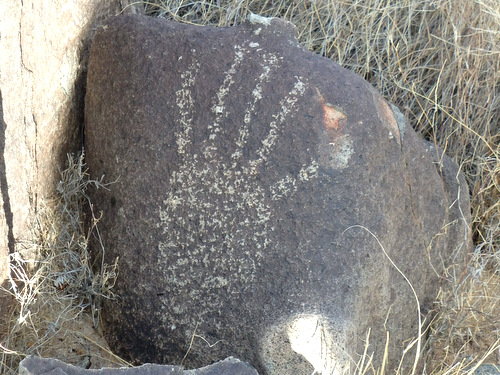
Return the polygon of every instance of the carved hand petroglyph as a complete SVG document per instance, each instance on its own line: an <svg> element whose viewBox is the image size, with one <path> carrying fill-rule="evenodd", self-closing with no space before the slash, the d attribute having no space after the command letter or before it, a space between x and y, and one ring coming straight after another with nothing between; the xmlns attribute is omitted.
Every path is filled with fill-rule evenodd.
<svg viewBox="0 0 500 375"><path fill-rule="evenodd" d="M270 203L293 195L300 185L318 176L318 162L312 160L295 174L285 174L273 183L261 183L260 171L266 167L266 163L277 141L286 129L287 122L297 111L297 103L306 90L305 79L295 76L295 83L289 94L281 99L271 120L267 125L267 133L260 136L258 147L249 156L247 145L249 137L256 137L252 133L252 121L259 121L258 104L265 100L262 87L273 84L273 79L279 79L280 57L272 53L260 52L262 71L251 90L253 100L248 103L237 131L229 134L225 128L224 119L232 113L231 98L237 90L234 79L246 54L255 53L258 43L250 42L234 47L234 60L225 73L223 81L211 102L209 124L194 123L193 116L197 105L193 91L200 69L200 62L196 60L196 51L192 50L194 60L183 74L181 86L176 92L177 119L175 136L177 151L180 162L178 168L170 174L168 193L159 208L160 224L166 239L159 246L160 251L170 263L164 262L177 285L193 282L193 277L184 277L186 273L199 275L199 285L191 289L193 299L203 289L226 287L230 293L238 293L237 288L232 289L230 277L235 277L246 283L254 280L254 274L270 243L268 233L274 230L270 220L273 214ZM249 242L253 251L244 259L234 258L232 250L237 247L248 247ZM194 127L206 126L207 131L204 139L193 141ZM218 149L222 143L228 150L222 151ZM214 253L226 255L214 257ZM220 137L226 137L223 143Z"/></svg>

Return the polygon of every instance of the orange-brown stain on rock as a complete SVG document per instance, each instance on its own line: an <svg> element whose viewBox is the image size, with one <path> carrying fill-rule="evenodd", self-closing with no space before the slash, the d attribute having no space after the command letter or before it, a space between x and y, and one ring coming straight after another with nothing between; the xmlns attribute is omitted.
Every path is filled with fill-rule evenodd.
<svg viewBox="0 0 500 375"><path fill-rule="evenodd" d="M321 98L322 109L323 115L322 122L325 129L330 138L330 142L334 142L343 135L345 121L347 117L339 108L329 103L327 103L325 97L318 92Z"/></svg>
<svg viewBox="0 0 500 375"><path fill-rule="evenodd" d="M317 90L322 110L322 124L328 136L328 142L329 146L324 150L327 152L322 152L319 160L322 165L326 167L330 167L336 169L343 169L347 167L353 151L353 143L349 134L345 133L345 127L347 116L341 109L334 105L327 102L325 98L317 88Z"/></svg>

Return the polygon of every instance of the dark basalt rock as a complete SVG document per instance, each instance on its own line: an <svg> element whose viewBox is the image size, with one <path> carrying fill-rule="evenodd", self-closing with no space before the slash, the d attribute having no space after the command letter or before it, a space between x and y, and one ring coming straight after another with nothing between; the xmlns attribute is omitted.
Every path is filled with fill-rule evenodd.
<svg viewBox="0 0 500 375"><path fill-rule="evenodd" d="M391 107L369 83L333 62L306 51L297 45L294 26L281 20L255 17L240 26L228 28L199 27L137 16L123 16L115 20L97 34L90 57L85 113L87 161L92 176L115 184L91 192L96 212L103 211L100 229L108 263L119 257L120 274L115 289L121 299L105 302L103 314L108 342L123 356L136 361L180 364L188 350L185 365L198 368L234 354L267 374L334 373L363 352L365 333L371 328L369 352L376 351L375 364L382 359L387 329L390 333L389 368L396 368L408 339L417 334L417 306L410 287L390 259L414 286L424 312L429 310L442 280L443 267L463 263L470 242L468 190L456 165L439 150L418 137L395 107ZM412 367L413 357L409 352L403 367Z"/></svg>

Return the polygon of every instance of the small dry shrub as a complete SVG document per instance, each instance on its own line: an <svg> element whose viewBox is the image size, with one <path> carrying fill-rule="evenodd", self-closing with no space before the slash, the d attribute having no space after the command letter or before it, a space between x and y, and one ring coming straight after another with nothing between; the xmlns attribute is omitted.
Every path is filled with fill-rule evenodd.
<svg viewBox="0 0 500 375"><path fill-rule="evenodd" d="M68 156L68 169L61 172L61 179L57 187L57 197L43 205L37 214L33 238L37 238L37 243L23 243L24 247L30 247L30 254L37 254L37 259L27 263L17 251L10 255L10 289L3 292L10 293L15 301L7 329L8 334L2 342L0 368L2 374L17 374L18 362L28 354L58 358L73 364L84 366L112 365L113 359L98 347L107 345L91 330L92 325L98 328L99 321L100 301L104 298L113 298L112 288L116 277L116 265L103 265L97 273L91 265L87 245L90 236L97 233L95 217L91 229L88 233L84 227L83 209L91 204L85 192L89 185L105 188L99 181L90 180L84 168L83 155L76 158ZM89 363L91 358L96 363Z"/></svg>

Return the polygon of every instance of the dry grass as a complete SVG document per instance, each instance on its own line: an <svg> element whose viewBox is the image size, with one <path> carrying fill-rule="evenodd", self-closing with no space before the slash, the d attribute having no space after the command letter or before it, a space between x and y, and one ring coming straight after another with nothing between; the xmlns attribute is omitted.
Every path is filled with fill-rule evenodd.
<svg viewBox="0 0 500 375"><path fill-rule="evenodd" d="M11 295L15 301L12 313L8 321L7 336L2 340L0 368L0 374L16 374L19 361L30 354L63 359L69 363L85 366L99 367L103 365L112 365L116 360L98 347L106 345L90 327L98 327L101 298L113 298L111 290L116 276L116 265L110 266L104 265L98 273L93 271L87 250L87 244L90 233L95 232L95 219L92 230L88 232L84 229L83 208L90 204L84 190L91 184L105 188L97 181L90 181L84 170L83 155L75 159L68 157L69 167L61 173L61 180L57 188L58 194L57 198L47 203L37 214L34 237L39 240L35 243L24 243L39 257L32 264L28 264L19 253L12 253L10 259L11 274L9 290L3 290ZM91 358L94 363L89 363Z"/></svg>
<svg viewBox="0 0 500 375"><path fill-rule="evenodd" d="M441 290L436 301L436 316L429 329L427 345L423 349L422 358L424 373L439 375L470 373L483 361L500 363L500 154L500 2L496 0L341 0L152 0L145 5L149 14L192 24L223 26L238 24L251 13L287 19L297 26L300 42L304 47L333 60L367 79L389 100L399 106L417 132L438 145L461 166L470 188L473 219L472 228L475 248L467 274L456 274L450 268L448 288ZM97 324L100 298L110 298L114 274L113 266L96 275L89 266L86 246L89 234L82 227L82 207L89 204L84 192L89 183L80 158L62 176L58 199L39 215L37 233L40 242L35 245L40 256L34 268L27 267L21 258L13 256L12 292L17 302L4 346L11 350L1 350L0 373L16 374L18 361L26 354L47 354L77 364L91 354L95 358L108 356L105 351L98 351L99 342L76 328L79 323L92 318ZM375 369L365 355L352 373L359 375L369 373L383 374L385 369ZM61 337L74 337L75 341L65 345L79 349L54 354L50 350ZM103 358L101 365L120 362L116 358Z"/></svg>

